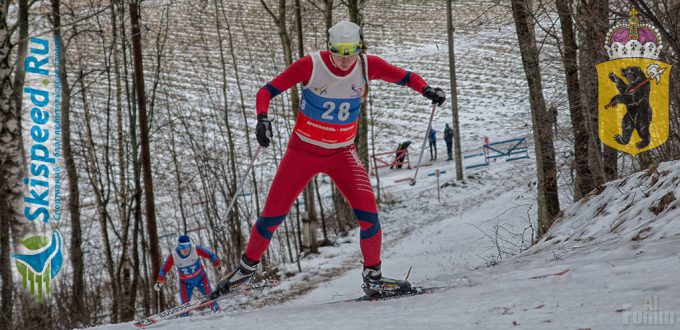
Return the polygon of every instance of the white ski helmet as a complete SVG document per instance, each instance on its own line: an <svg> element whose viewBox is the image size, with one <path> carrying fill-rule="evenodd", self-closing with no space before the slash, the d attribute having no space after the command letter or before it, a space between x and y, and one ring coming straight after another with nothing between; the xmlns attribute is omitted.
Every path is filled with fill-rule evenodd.
<svg viewBox="0 0 680 330"><path fill-rule="evenodd" d="M360 28L356 23L344 20L337 23L328 30L329 36L329 40L328 49L334 54L342 56L348 56L358 54L362 47L362 44L360 34Z"/></svg>

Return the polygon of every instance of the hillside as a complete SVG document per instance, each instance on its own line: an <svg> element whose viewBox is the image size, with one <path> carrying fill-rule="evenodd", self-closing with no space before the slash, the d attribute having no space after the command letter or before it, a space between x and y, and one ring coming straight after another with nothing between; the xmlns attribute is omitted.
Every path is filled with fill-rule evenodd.
<svg viewBox="0 0 680 330"><path fill-rule="evenodd" d="M562 217L538 244L515 256L511 248L518 245L531 216L531 189L511 178L529 178L531 162L527 160L517 166L497 164L472 176L465 187L449 187L442 190L444 202L438 204L432 190L424 190L414 196L407 188L396 186L391 190L400 200L394 208L385 211L385 236L390 238L385 250L385 272L397 276L405 273L409 266L415 267L411 277L415 284L430 286L447 286L445 290L431 294L376 303L328 303L359 296L359 265L356 242L342 245L343 253L336 248L325 248L320 256L303 260L304 274L284 280L280 287L234 302L222 302L223 312L168 322L157 327L164 329L202 329L224 327L259 329L355 329L366 327L378 327L390 329L469 329L599 329L652 328L675 323L675 308L680 300L671 290L676 286L674 274L679 270L677 249L680 239L678 202L671 197L679 194L680 162L661 164L656 170L636 173L625 179L614 181L581 201L565 209ZM233 306L248 301L284 296L288 290L311 281L320 282L319 287L294 300L255 309ZM344 265L347 272L337 272L332 276L319 276L321 270ZM102 326L98 329L127 329L131 324ZM419 186L431 186L433 178L422 180ZM356 251L348 257L347 249Z"/></svg>

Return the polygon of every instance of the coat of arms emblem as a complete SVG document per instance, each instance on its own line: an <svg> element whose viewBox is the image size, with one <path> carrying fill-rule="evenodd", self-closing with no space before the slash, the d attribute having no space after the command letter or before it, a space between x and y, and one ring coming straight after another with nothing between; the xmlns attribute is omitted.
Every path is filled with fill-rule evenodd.
<svg viewBox="0 0 680 330"><path fill-rule="evenodd" d="M597 65L599 97L598 124L599 136L603 143L617 150L634 155L657 147L666 142L669 134L669 80L671 65L658 60L659 54L662 47L660 33L652 26L640 23L636 9L631 9L628 23L615 26L609 30L605 46L610 60Z"/></svg>

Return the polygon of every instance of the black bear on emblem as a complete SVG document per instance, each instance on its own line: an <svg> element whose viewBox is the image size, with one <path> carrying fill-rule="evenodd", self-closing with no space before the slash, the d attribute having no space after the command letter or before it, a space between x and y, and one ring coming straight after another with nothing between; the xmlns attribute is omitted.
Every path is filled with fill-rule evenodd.
<svg viewBox="0 0 680 330"><path fill-rule="evenodd" d="M651 88L650 79L647 78L641 68L634 66L621 69L621 74L628 82L627 84L613 72L609 73L609 78L615 83L619 93L612 98L606 108L615 106L617 104L625 104L627 111L623 118L621 125L623 134L614 136L615 140L621 145L625 145L629 143L635 129L642 140L635 145L639 150L649 145L650 141L650 134L649 130L653 112L649 100Z"/></svg>

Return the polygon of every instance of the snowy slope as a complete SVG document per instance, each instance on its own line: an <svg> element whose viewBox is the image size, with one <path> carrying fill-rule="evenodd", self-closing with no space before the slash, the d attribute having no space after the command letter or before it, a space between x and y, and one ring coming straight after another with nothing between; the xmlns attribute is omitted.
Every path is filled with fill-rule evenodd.
<svg viewBox="0 0 680 330"><path fill-rule="evenodd" d="M227 302L222 303L225 312L178 320L157 327L164 329L211 329L215 328L264 329L355 329L377 326L388 329L465 329L470 328L493 329L624 329L630 327L641 329L675 321L675 310L680 304L680 298L674 292L679 264L678 249L680 234L678 202L667 196L679 194L680 162L662 164L656 171L636 173L629 178L611 182L598 193L566 209L563 217L538 244L517 256L498 260L490 257L497 254L496 245L486 235L494 236L497 223L510 232L521 233L527 222L527 213L533 207L530 187L519 184L520 177L532 177L531 160L512 165L505 163L493 164L488 171L476 173L477 179L468 181L467 188L446 188L442 191L445 202L438 204L432 190L423 190L413 197L405 187L395 186L394 190L412 197L401 199L400 208L385 211L384 226L387 241L384 256L384 273L397 277L403 276L410 265L415 266L410 278L414 283L430 286L451 286L443 292L376 303L328 303L360 295L360 274L356 241L343 245L344 256L335 248L323 251L321 256L305 262L302 268L313 273L316 266L322 268L354 260L350 271L333 277L310 292L294 300L257 309L230 310ZM534 279L530 278L569 269L565 275ZM281 287L294 287L299 278L285 280ZM131 324L103 326L101 329L126 329ZM418 186L431 186L433 178L419 180ZM436 166L447 167L443 161ZM277 295L276 289L268 295Z"/></svg>

